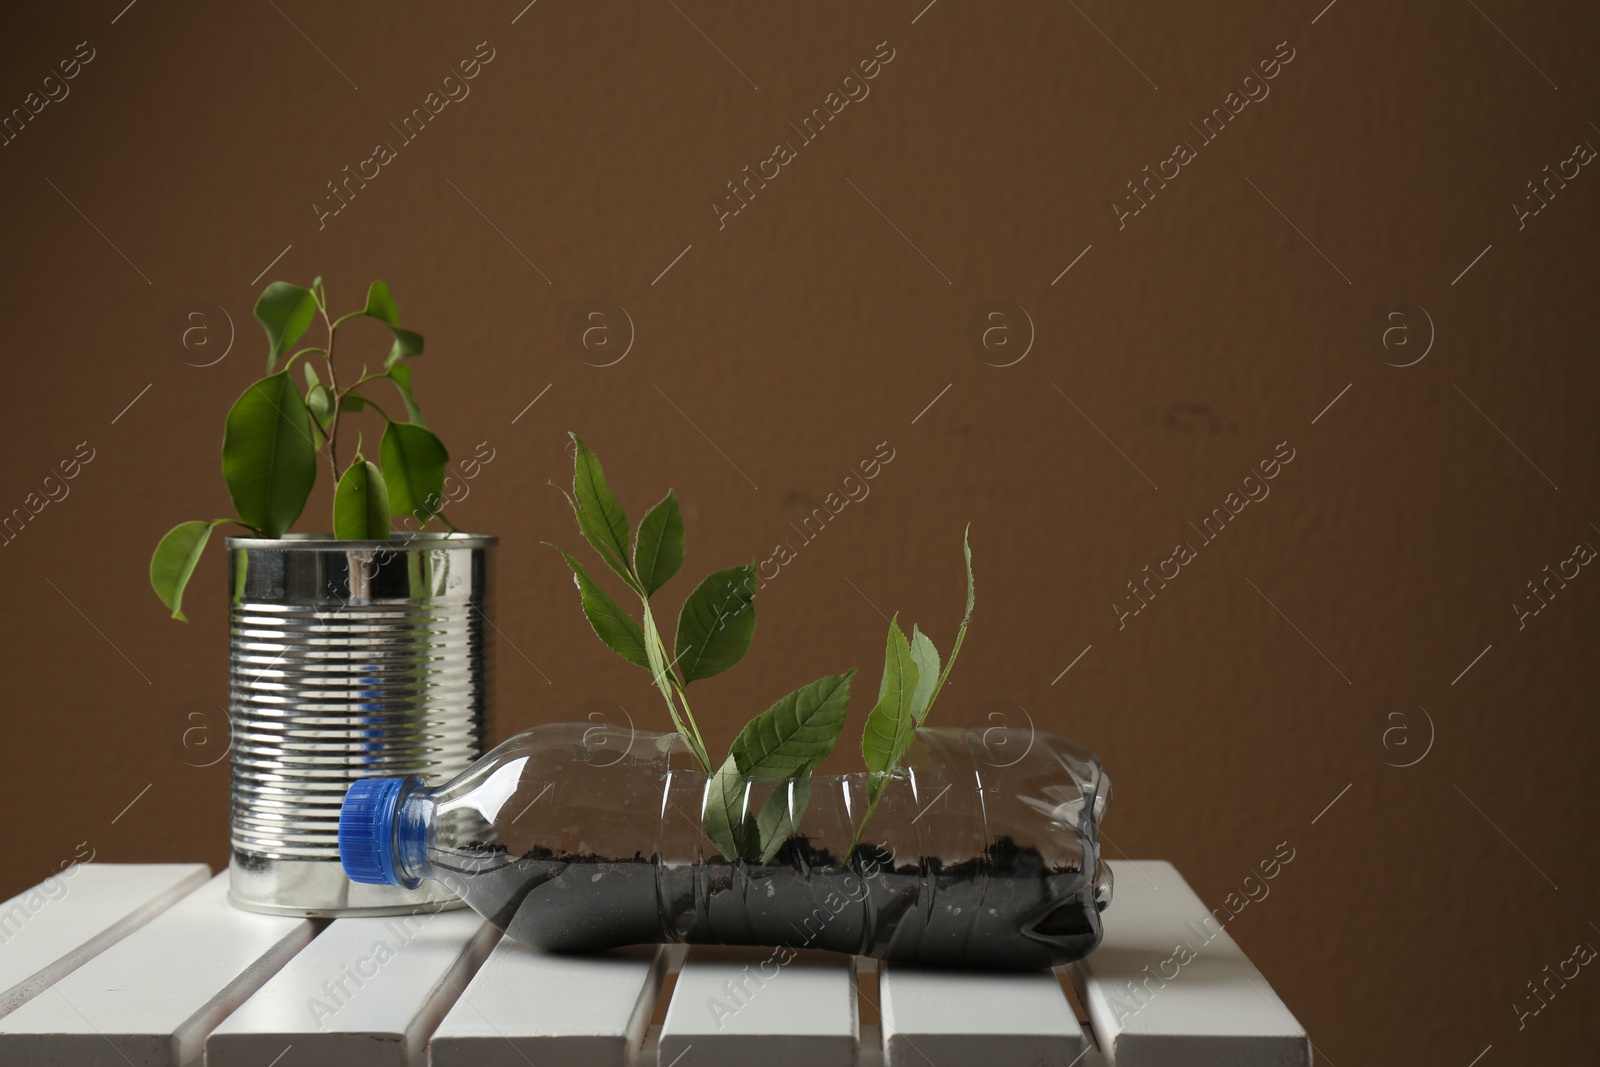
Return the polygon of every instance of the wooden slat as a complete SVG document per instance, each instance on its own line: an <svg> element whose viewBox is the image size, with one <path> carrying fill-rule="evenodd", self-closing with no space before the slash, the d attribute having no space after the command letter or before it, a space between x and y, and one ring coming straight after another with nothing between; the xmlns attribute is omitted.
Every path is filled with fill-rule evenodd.
<svg viewBox="0 0 1600 1067"><path fill-rule="evenodd" d="M210 872L204 864L134 865L88 863L75 865L0 905L0 1016L4 1016L146 922L207 880Z"/></svg>
<svg viewBox="0 0 1600 1067"><path fill-rule="evenodd" d="M1058 980L1052 971L1004 972L963 972L884 963L878 975L885 1058L888 1067L944 1067L964 1063L1023 1063L1040 1067L1068 1067L1079 1060L1087 1041Z"/></svg>
<svg viewBox="0 0 1600 1067"><path fill-rule="evenodd" d="M884 1067L884 1060L881 1025L864 1023L860 1025L857 1067ZM941 1067L957 1067L952 1064L945 1064Z"/></svg>
<svg viewBox="0 0 1600 1067"><path fill-rule="evenodd" d="M1102 945L1090 956L1076 965L1081 993L1099 1046L1118 1067L1185 1067L1226 1063L1237 1067L1310 1065L1312 1052L1306 1033L1249 960L1170 864L1153 860L1115 863L1116 896L1103 916L1106 933Z"/></svg>
<svg viewBox="0 0 1600 1067"><path fill-rule="evenodd" d="M494 950L436 1030L431 1043L432 1067L525 1067L529 1062L542 1067L618 1067L633 1062L641 1046L661 985L667 949L645 947L585 955L551 955L506 938Z"/></svg>
<svg viewBox="0 0 1600 1067"><path fill-rule="evenodd" d="M855 963L850 957L802 952L779 964L792 950L708 950L692 947L677 981L660 1036L659 1063L681 1067L824 1067L854 1067L859 1036Z"/></svg>
<svg viewBox="0 0 1600 1067"><path fill-rule="evenodd" d="M314 924L304 919L254 914L231 907L226 898L228 875L217 876L11 1013L0 1025L0 1063L44 1066L89 1064L184 1067L200 1055L204 1036L312 938Z"/></svg>
<svg viewBox="0 0 1600 1067"><path fill-rule="evenodd" d="M337 919L210 1034L205 1043L207 1067L284 1067L335 1062L344 1067L408 1067L425 1063L425 1041L498 939L499 931L472 912L459 910L387 917Z"/></svg>

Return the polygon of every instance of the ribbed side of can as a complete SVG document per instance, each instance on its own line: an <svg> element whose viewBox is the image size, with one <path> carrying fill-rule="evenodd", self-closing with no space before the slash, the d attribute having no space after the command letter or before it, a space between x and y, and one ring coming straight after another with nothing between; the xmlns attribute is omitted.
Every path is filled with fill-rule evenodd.
<svg viewBox="0 0 1600 1067"><path fill-rule="evenodd" d="M432 781L456 775L483 751L486 723L484 615L472 602L344 605L332 609L245 600L232 606L231 677L234 848L266 859L337 859L338 813L349 783L363 777L415 774Z"/></svg>
<svg viewBox="0 0 1600 1067"><path fill-rule="evenodd" d="M231 624L232 844L229 897L241 907L280 914L333 915L393 913L418 906L449 906L449 891L425 885L415 890L352 883L342 874L337 845L339 811L349 783L363 777L415 775L433 782L456 775L483 753L490 699L489 560L495 539L476 535L419 533L384 541L361 542L292 534L279 539L229 538Z"/></svg>

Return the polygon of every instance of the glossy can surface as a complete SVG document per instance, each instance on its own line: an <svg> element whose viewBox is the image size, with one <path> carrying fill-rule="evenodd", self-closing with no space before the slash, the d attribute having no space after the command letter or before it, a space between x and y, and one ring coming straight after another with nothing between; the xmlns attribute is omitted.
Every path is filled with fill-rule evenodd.
<svg viewBox="0 0 1600 1067"><path fill-rule="evenodd" d="M337 839L340 804L351 781L372 776L416 775L430 782L450 778L469 766L483 751L489 707L488 623L492 537L457 534L424 534L384 541L340 541L314 536L228 539L231 601L230 684L232 787L230 894L235 904L253 910L302 915L376 914L455 902L437 882L413 890L350 883L339 865Z"/></svg>

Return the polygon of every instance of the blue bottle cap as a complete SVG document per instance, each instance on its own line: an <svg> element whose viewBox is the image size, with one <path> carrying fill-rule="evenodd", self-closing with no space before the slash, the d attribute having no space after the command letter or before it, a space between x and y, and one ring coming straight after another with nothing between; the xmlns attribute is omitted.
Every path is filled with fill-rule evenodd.
<svg viewBox="0 0 1600 1067"><path fill-rule="evenodd" d="M353 881L358 883L398 886L403 884L395 864L396 842L395 826L405 779L398 777L358 780L349 787L341 808L338 835L339 853L344 872Z"/></svg>

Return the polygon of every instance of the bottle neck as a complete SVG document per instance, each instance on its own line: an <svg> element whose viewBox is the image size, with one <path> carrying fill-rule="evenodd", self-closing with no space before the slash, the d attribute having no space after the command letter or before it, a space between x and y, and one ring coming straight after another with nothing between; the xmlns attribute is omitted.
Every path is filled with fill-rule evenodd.
<svg viewBox="0 0 1600 1067"><path fill-rule="evenodd" d="M395 871L402 884L413 889L421 880L434 877L428 855L433 825L434 791L424 787L411 778L399 800L395 824Z"/></svg>

